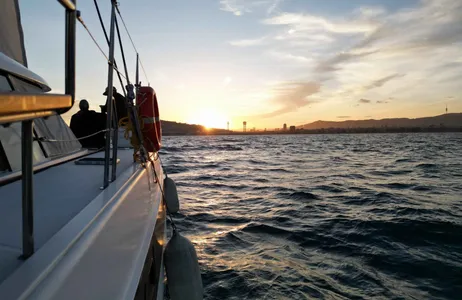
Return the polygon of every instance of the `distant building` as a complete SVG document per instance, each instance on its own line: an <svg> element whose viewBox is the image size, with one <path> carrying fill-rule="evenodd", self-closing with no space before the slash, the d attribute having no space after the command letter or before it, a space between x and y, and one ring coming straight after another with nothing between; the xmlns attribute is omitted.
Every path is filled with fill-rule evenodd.
<svg viewBox="0 0 462 300"><path fill-rule="evenodd" d="M245 120L243 123L243 132L247 132L246 131L247 122Z"/></svg>
<svg viewBox="0 0 462 300"><path fill-rule="evenodd" d="M287 129L287 125L285 122L283 125L283 131L286 131Z"/></svg>
<svg viewBox="0 0 462 300"><path fill-rule="evenodd" d="M294 126L290 126L290 132L295 132L296 131L296 127Z"/></svg>

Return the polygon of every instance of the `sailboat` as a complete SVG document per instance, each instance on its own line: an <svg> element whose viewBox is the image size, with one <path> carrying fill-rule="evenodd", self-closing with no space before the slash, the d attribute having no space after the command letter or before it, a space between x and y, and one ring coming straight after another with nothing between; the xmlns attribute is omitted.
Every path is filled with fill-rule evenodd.
<svg viewBox="0 0 462 300"><path fill-rule="evenodd" d="M75 2L70 0L58 0L65 12L65 94L49 94L51 89L44 79L27 68L18 0L2 0L0 4L0 269L0 299L164 299L166 280L170 299L202 299L202 285L196 253L192 244L178 233L172 219L173 231L171 239L167 244L167 217L179 209L178 195L173 180L165 175L158 152L161 145L160 122L155 114L149 116L158 127L151 127L149 132L139 126L145 116L140 116L141 99L153 107L157 102L155 92L146 95L147 88L139 85L138 75L134 86L128 81L125 87L131 133L129 139L124 139L123 128L119 128L113 113L113 87L116 11L116 1L109 1L111 5L108 64L108 105L104 149L84 149L61 116L75 104L76 21L79 17Z"/></svg>

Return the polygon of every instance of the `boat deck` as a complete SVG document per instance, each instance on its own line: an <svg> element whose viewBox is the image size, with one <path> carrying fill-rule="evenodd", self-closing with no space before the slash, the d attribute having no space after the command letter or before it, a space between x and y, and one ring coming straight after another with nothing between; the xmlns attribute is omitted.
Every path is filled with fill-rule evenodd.
<svg viewBox="0 0 462 300"><path fill-rule="evenodd" d="M47 169L34 175L34 237L36 250L41 247L94 199L100 194L105 192L100 189L103 183L103 165L76 165L73 160L69 162ZM21 180L0 187L0 283L22 264L22 260L18 259L22 252L22 191ZM120 162L117 166L117 176L131 167L135 169L136 167L133 163L133 149L118 149L118 156ZM104 153L98 152L87 157L104 157Z"/></svg>

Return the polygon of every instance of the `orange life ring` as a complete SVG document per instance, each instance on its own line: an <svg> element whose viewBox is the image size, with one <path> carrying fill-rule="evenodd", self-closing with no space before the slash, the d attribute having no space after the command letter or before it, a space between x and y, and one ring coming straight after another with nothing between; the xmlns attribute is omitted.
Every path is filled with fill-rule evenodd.
<svg viewBox="0 0 462 300"><path fill-rule="evenodd" d="M158 103L157 99L156 94L153 88L148 86L143 86L145 87L140 87L136 99L136 103L138 110L139 115L142 119L143 126L141 130L143 135L143 142L145 149L149 152L156 152L160 150L161 146L162 132L161 127L161 123L159 113Z"/></svg>

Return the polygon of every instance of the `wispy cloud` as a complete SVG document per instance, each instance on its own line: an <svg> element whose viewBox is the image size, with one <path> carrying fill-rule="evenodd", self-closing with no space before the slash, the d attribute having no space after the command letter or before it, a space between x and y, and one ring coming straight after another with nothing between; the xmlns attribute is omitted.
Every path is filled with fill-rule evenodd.
<svg viewBox="0 0 462 300"><path fill-rule="evenodd" d="M339 70L340 66L344 63L370 55L375 53L378 51L365 51L363 52L356 53L350 52L344 52L337 54L334 56L326 60L319 62L316 67L315 70L322 73L325 72L331 72Z"/></svg>
<svg viewBox="0 0 462 300"><path fill-rule="evenodd" d="M294 13L285 13L263 20L263 24L276 25L286 25L298 31L317 31L322 30L330 32L347 34L354 33L365 33L374 31L379 26L375 22L364 20L329 20L323 17L306 14Z"/></svg>
<svg viewBox="0 0 462 300"><path fill-rule="evenodd" d="M387 104L395 96L399 96L400 102L411 101L430 101L431 97L445 98L446 93L457 92L452 90L462 75L462 56L460 55L462 35L462 1L444 0L421 0L414 4L404 4L393 12L379 6L363 6L341 14L326 16L295 12L281 12L260 20L260 26L266 26L265 37L229 42L234 46L261 46L261 53L276 60L275 66L280 60L286 65L292 64L297 75L308 79L307 82L323 83L323 92L317 91L319 98L334 103L348 102L348 108L363 104ZM286 105L276 101L281 109L264 115L266 117L283 112L294 111L304 106L293 105L292 101ZM368 99L384 99L377 101ZM281 99L282 95L276 98Z"/></svg>
<svg viewBox="0 0 462 300"><path fill-rule="evenodd" d="M224 11L230 12L237 16L241 16L245 13L250 13L257 9L261 9L265 10L267 14L271 14L275 12L283 1L284 0L220 0L220 9Z"/></svg>
<svg viewBox="0 0 462 300"><path fill-rule="evenodd" d="M254 117L267 118L273 117L298 110L300 108L307 106L308 104L316 102L315 100L309 99L309 97L319 92L321 87L319 83L311 82L287 82L279 85L274 88L276 95L271 101L274 106L279 106L280 108L268 113L260 114Z"/></svg>
<svg viewBox="0 0 462 300"><path fill-rule="evenodd" d="M337 118L342 119L347 119L352 117L349 116L337 116Z"/></svg>
<svg viewBox="0 0 462 300"><path fill-rule="evenodd" d="M307 57L298 55L294 55L290 53L288 53L276 51L273 50L268 52L269 55L279 60L289 61L293 61L299 63L308 63L312 61L312 59Z"/></svg>
<svg viewBox="0 0 462 300"><path fill-rule="evenodd" d="M224 11L230 12L237 16L243 15L242 14L245 9L246 10L244 5L242 3L240 4L235 0L221 0L220 2L221 6L220 9Z"/></svg>
<svg viewBox="0 0 462 300"><path fill-rule="evenodd" d="M365 90L381 87L388 82L396 78L399 78L404 76L404 74L400 74L396 73L395 74L389 75L379 79L373 81L365 86L364 87Z"/></svg>
<svg viewBox="0 0 462 300"><path fill-rule="evenodd" d="M271 2L274 2L269 6L267 10L267 14L271 14L277 10L279 5L285 0L275 0Z"/></svg>
<svg viewBox="0 0 462 300"><path fill-rule="evenodd" d="M223 86L225 87L229 85L231 83L232 79L230 76L226 76L228 77L224 78L223 82Z"/></svg>
<svg viewBox="0 0 462 300"><path fill-rule="evenodd" d="M357 10L360 15L361 16L365 18L376 17L383 15L386 13L386 9L380 6L362 6Z"/></svg>
<svg viewBox="0 0 462 300"><path fill-rule="evenodd" d="M262 38L252 39L246 39L231 41L229 43L230 45L238 47L242 47L255 46L264 44L267 40L267 38L265 37L260 37Z"/></svg>

